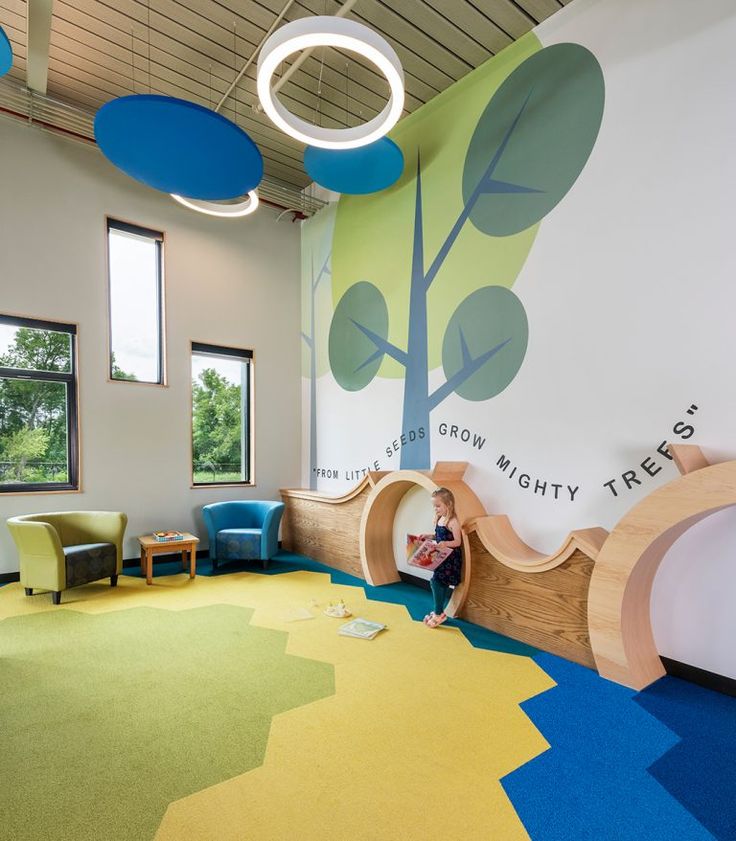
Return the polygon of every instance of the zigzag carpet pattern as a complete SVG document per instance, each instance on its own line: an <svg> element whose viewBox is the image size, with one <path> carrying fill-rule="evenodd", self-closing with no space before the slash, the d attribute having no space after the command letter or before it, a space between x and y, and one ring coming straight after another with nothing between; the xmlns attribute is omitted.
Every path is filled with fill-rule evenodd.
<svg viewBox="0 0 736 841"><path fill-rule="evenodd" d="M423 839L440 831L451 839L682 839L736 838L736 781L728 760L736 743L736 701L668 677L638 695L601 679L591 671L459 620L431 632L419 621L429 607L429 594L405 583L378 588L299 556L282 553L265 574L243 565L210 577L207 563L193 582L174 564L157 564L152 588L136 575L123 576L116 591L100 582L67 592L61 608L52 608L49 596L24 597L19 584L0 587L0 717L6 749L0 754L0 839L211 841L281 841L286 838L385 841ZM389 629L370 642L338 636L339 621L322 615L321 608L342 597L355 614L386 623ZM292 622L296 610L307 607L314 618Z"/></svg>

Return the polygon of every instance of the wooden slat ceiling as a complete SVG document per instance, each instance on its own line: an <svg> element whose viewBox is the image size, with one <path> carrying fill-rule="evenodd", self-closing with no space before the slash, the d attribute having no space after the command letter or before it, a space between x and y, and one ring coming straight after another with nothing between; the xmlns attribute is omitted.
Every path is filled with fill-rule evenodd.
<svg viewBox="0 0 736 841"><path fill-rule="evenodd" d="M127 94L151 92L180 97L214 107L286 4L284 0L54 0L49 58L48 95L93 112L109 99ZM571 0L358 0L346 17L362 22L381 34L394 47L403 65L406 82L405 114L410 113L565 5ZM381 75L353 54L322 48L316 50L284 85L279 96L287 107L302 118L331 127L353 125L371 118L384 106L388 88ZM310 183L302 164L303 146L278 130L257 107L254 62L220 110L244 128L263 151L266 174L298 189ZM10 78L26 83L26 39L28 3L24 0L0 0L0 23L12 42L15 59ZM284 21L321 14L335 14L341 5L335 0L293 0Z"/></svg>

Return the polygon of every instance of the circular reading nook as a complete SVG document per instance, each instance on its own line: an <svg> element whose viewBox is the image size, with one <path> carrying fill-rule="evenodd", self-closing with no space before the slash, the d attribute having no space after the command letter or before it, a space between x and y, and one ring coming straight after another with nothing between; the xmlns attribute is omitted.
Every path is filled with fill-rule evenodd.
<svg viewBox="0 0 736 841"><path fill-rule="evenodd" d="M441 486L453 492L457 516L463 526L467 520L485 514L485 510L479 499L463 479L468 463L439 462L431 475L420 471L402 470L388 473L375 484L367 496L360 523L360 553L363 575L368 582L376 586L400 581L393 550L393 524L401 501L410 490L418 486L431 492ZM472 564L467 532L463 527L463 572L461 582L455 589L446 611L449 616L459 616L465 602Z"/></svg>

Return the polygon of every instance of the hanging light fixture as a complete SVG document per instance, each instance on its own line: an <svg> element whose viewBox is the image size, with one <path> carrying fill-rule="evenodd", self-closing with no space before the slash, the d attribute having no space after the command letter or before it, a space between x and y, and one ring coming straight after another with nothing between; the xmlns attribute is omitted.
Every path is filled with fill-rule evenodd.
<svg viewBox="0 0 736 841"><path fill-rule="evenodd" d="M352 149L369 144L384 136L396 123L402 114L404 102L404 79L402 66L394 50L383 38L369 28L355 21L331 16L315 16L290 22L275 32L264 44L259 55L257 74L257 90L264 111L277 126L294 138L309 145L326 149ZM319 46L329 46L357 53L377 67L387 80L390 92L387 104L375 118L359 126L342 129L326 129L303 120L293 114L277 99L272 90L271 80L279 64L293 53Z"/></svg>
<svg viewBox="0 0 736 841"><path fill-rule="evenodd" d="M200 213L221 218L240 218L254 213L259 205L258 193L254 190L249 190L246 195L239 196L230 201L210 201L188 198L173 192L171 194L172 198L185 207ZM215 108L213 112L217 113L231 91L235 89L237 82L240 77L236 74L231 86ZM236 72L237 40L236 23L233 22L233 71ZM235 98L235 120L234 124L237 128L237 92ZM244 75L245 70L254 57L251 57L239 75ZM211 93L211 67L210 69L210 95Z"/></svg>
<svg viewBox="0 0 736 841"><path fill-rule="evenodd" d="M224 218L238 218L249 215L257 209L259 201L256 191L250 191L246 199L241 201L227 202L202 201L194 199L189 199L177 194L171 194L174 199L182 205L190 209L209 215Z"/></svg>
<svg viewBox="0 0 736 841"><path fill-rule="evenodd" d="M257 201L244 203L244 198L257 187L263 176L263 158L254 141L235 123L209 108L190 101L151 93L150 22L150 2L148 8L148 94L135 93L134 37L131 31L131 80L134 94L113 99L99 108L94 118L94 134L99 148L111 163L131 177L152 188L191 200L212 200L220 204L215 208L219 214L228 209L228 200L236 200L241 212L252 205L254 211Z"/></svg>

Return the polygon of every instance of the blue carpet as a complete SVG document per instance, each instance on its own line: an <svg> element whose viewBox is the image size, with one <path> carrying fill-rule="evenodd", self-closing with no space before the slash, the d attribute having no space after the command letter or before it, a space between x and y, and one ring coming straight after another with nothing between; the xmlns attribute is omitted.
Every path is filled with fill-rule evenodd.
<svg viewBox="0 0 736 841"><path fill-rule="evenodd" d="M602 679L593 671L550 654L539 654L533 658L557 683L556 687L523 703L522 707L550 744L550 749L503 779L503 785L532 839L536 841L581 841L631 841L635 839L699 841L713 837L677 799L666 791L646 770L678 742L678 736L637 705L634 691ZM689 705L690 715L700 715L698 706ZM700 784L691 774L690 786Z"/></svg>
<svg viewBox="0 0 736 841"><path fill-rule="evenodd" d="M669 676L649 687L635 697L637 703L678 735L682 741L653 763L649 770L652 776L698 818L716 838L729 841L736 838L736 699Z"/></svg>

